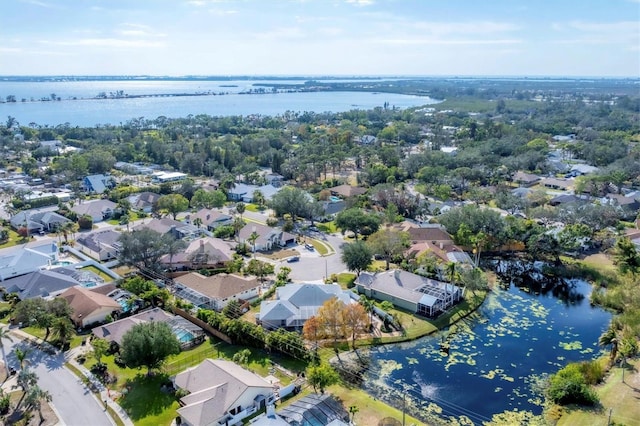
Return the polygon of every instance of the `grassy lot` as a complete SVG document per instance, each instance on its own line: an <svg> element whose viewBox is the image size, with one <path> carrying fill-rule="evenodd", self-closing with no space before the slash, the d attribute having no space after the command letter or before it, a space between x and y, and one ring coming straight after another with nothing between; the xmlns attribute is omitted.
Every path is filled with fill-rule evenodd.
<svg viewBox="0 0 640 426"><path fill-rule="evenodd" d="M636 359L629 362L629 366L625 370L625 383L622 382L622 369L616 366L611 370L604 383L595 388L601 403L601 407L590 409L575 407L565 407L557 425L562 426L578 425L605 426L611 424L632 426L640 424L640 405L638 401L640 392L640 360ZM608 422L610 409L611 411L611 423Z"/></svg>
<svg viewBox="0 0 640 426"><path fill-rule="evenodd" d="M127 381L127 392L118 398L118 402L127 413L136 425L141 426L169 425L176 415L176 411L180 406L173 393L166 393L161 391L160 387L164 384L169 382L169 377L165 374L156 374L148 377L145 373L140 373L133 378Z"/></svg>
<svg viewBox="0 0 640 426"><path fill-rule="evenodd" d="M343 289L348 289L350 284L354 282L356 278L356 274L350 273L341 273L337 275L338 283L341 287Z"/></svg>
<svg viewBox="0 0 640 426"><path fill-rule="evenodd" d="M30 327L25 327L21 329L23 331L37 338L44 339L46 333L46 329L29 326ZM78 335L75 331L70 341L70 348L73 348L79 346L83 340L88 336L84 335ZM51 333L47 341L48 343L52 343Z"/></svg>
<svg viewBox="0 0 640 426"><path fill-rule="evenodd" d="M321 223L317 223L316 225L319 230L323 232L332 234L335 233L339 232L335 224L335 222L331 221L332 222Z"/></svg>
<svg viewBox="0 0 640 426"><path fill-rule="evenodd" d="M104 281L105 282L109 282L114 281L112 277L106 274L99 269L94 266L87 266L85 267L80 269L80 271L88 271L93 273L101 277Z"/></svg>
<svg viewBox="0 0 640 426"><path fill-rule="evenodd" d="M305 239L305 243L309 243L313 245L314 249L322 256L327 255L329 252L329 247L325 244L319 240L313 239Z"/></svg>
<svg viewBox="0 0 640 426"><path fill-rule="evenodd" d="M25 240L17 234L17 232L7 226L6 229L7 229L9 234L9 238L4 242L0 244L0 248L5 248L21 244L23 244L29 241L30 240Z"/></svg>

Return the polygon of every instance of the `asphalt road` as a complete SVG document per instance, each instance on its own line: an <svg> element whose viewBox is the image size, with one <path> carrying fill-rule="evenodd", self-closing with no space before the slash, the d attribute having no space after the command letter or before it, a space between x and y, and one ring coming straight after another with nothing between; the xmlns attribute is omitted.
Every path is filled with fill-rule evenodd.
<svg viewBox="0 0 640 426"><path fill-rule="evenodd" d="M65 359L64 354L49 355L32 347L14 337L14 343L7 340L3 341L9 364L14 367L18 364L13 353L13 348L17 346L22 347L28 347L31 351L28 357L29 367L39 376L38 384L41 388L49 392L52 397L52 402L60 419L60 424L71 426L112 426L113 422L104 410L103 406L83 384L80 379L64 367Z"/></svg>

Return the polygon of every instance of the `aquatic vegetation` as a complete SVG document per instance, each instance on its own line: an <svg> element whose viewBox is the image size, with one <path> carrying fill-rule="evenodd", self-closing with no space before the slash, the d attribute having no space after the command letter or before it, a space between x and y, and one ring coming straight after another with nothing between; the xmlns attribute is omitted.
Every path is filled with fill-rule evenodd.
<svg viewBox="0 0 640 426"><path fill-rule="evenodd" d="M573 341L571 342L560 342L559 345L562 348L566 350L578 350L582 349L582 342L578 341Z"/></svg>

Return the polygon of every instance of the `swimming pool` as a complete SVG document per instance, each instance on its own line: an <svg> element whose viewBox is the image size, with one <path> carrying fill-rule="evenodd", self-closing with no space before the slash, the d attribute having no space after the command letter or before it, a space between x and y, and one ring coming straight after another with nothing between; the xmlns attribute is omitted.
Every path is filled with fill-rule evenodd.
<svg viewBox="0 0 640 426"><path fill-rule="evenodd" d="M341 198L340 198L336 196L330 196L329 199L331 203L336 203L341 201Z"/></svg>
<svg viewBox="0 0 640 426"><path fill-rule="evenodd" d="M192 333L187 330L183 329L174 329L174 333L178 339L181 343L186 343L191 342L194 338L195 337Z"/></svg>
<svg viewBox="0 0 640 426"><path fill-rule="evenodd" d="M83 282L82 285L83 287L88 288L96 287L97 285L97 283L95 282Z"/></svg>
<svg viewBox="0 0 640 426"><path fill-rule="evenodd" d="M52 264L55 266L68 266L73 264L73 262L67 261L57 261Z"/></svg>

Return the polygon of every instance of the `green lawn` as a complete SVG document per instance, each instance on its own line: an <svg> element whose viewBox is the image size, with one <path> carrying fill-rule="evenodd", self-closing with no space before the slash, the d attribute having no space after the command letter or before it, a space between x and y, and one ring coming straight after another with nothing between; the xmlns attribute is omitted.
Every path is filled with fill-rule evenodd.
<svg viewBox="0 0 640 426"><path fill-rule="evenodd" d="M336 233L339 231L336 227L335 222L331 221L332 222L321 223L317 223L316 225L319 230L326 233L332 233L330 234Z"/></svg>
<svg viewBox="0 0 640 426"><path fill-rule="evenodd" d="M113 281L113 278L94 266L87 266L79 270L82 271L89 271L101 277L104 281L105 282L109 282Z"/></svg>
<svg viewBox="0 0 640 426"><path fill-rule="evenodd" d="M625 370L625 383L622 382L622 369L618 367L612 368L604 383L595 388L601 403L601 407L589 409L581 407L570 406L562 409L563 414L557 422L557 426L564 426L588 424L594 426L605 426L610 424L623 425L640 425L640 403L638 403L638 394L640 390L640 374L638 370L640 366L640 359L630 360L629 365ZM609 410L611 410L611 423L608 422Z"/></svg>
<svg viewBox="0 0 640 426"><path fill-rule="evenodd" d="M135 377L126 382L126 392L117 400L136 425L154 426L161 425L169 425L176 416L176 411L180 406L173 393L166 393L161 391L160 387L164 384L169 382L169 376L162 374L156 374L148 377L145 372L140 372Z"/></svg>
<svg viewBox="0 0 640 426"><path fill-rule="evenodd" d="M8 227L4 227L8 230L9 236L9 238L4 242L0 244L0 248L5 248L10 247L28 242L30 240L25 240L17 234L17 232L7 226Z"/></svg>
<svg viewBox="0 0 640 426"><path fill-rule="evenodd" d="M315 250L322 256L323 256L329 253L329 249L327 245L322 242L318 240L312 239L305 239L306 243L308 243L312 244Z"/></svg>

